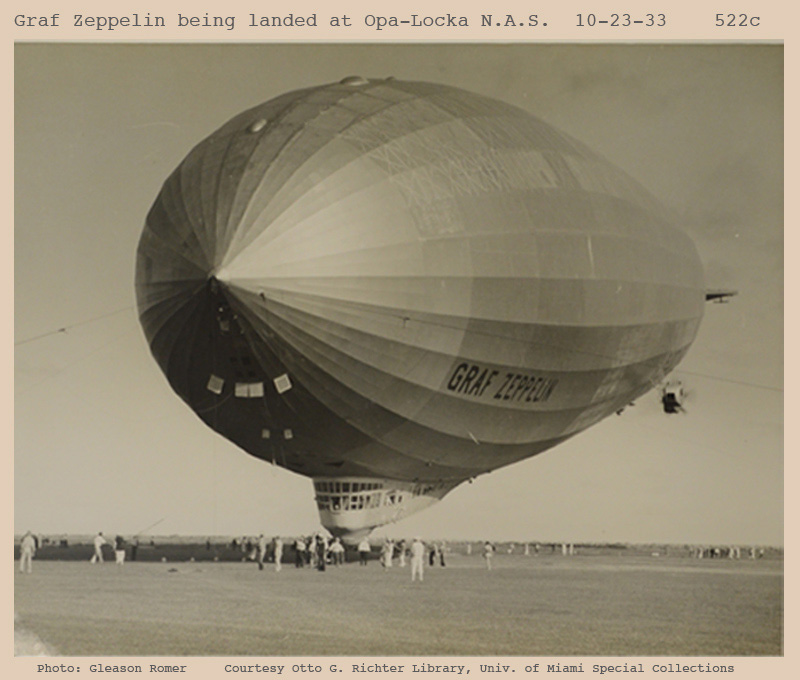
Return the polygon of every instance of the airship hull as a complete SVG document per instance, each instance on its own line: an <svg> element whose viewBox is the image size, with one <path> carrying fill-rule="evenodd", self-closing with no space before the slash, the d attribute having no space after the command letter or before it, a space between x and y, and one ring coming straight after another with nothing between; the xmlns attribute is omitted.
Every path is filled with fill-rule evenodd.
<svg viewBox="0 0 800 680"><path fill-rule="evenodd" d="M149 214L137 256L137 292L141 321L154 355L175 391L207 424L251 454L320 481L345 478L394 480L396 490L429 487L428 493L405 494L414 509L440 497L462 481L537 454L596 423L659 383L687 352L701 321L705 291L699 259L691 241L673 224L664 208L633 180L580 143L515 107L459 90L431 84L353 79L284 96L239 115L197 146L168 179ZM323 524L343 535L383 523L388 511L331 516L316 490Z"/></svg>

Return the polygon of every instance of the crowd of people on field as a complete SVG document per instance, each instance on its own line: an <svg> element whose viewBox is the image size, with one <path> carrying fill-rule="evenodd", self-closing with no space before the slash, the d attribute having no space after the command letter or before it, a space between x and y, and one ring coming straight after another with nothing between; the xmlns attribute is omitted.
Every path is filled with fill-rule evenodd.
<svg viewBox="0 0 800 680"><path fill-rule="evenodd" d="M374 544L366 537L348 548L339 537L331 537L323 530L312 534L286 539L279 536L268 538L263 533L256 537L235 537L227 544L206 539L205 548L213 561L239 559L256 563L260 571L270 564L276 572L280 572L284 563L294 564L295 568L309 568L324 572L329 566L338 567L357 558L361 566L365 566L375 559L386 571L396 565L402 568L410 561L412 580L423 579L423 566L442 568L446 567L449 548L445 541L430 541L425 543L417 536L413 540L385 538L378 544ZM129 540L119 534L110 540L100 531L91 540L91 564L103 564L105 550L111 552L115 563L120 566L128 559L135 562L139 548L139 536ZM698 559L760 559L766 555L763 547L718 546L683 546L682 554ZM67 538L58 539L39 537L28 530L19 540L19 570L23 573L32 573L33 559L42 546L68 547ZM503 553L516 554L519 550L524 556L538 555L544 547L537 543L507 543L502 545ZM480 542L478 552L487 570L491 570L497 547L490 541ZM577 551L572 543L548 544L551 554L560 552L565 556L578 555ZM467 557L473 554L473 543L468 541L463 552ZM154 541L150 540L148 548L156 547ZM661 552L654 552L652 556L660 556ZM160 561L167 561L167 556L162 556ZM194 562L196 557L184 558ZM145 556L146 560L152 561L152 557ZM352 559L347 559L348 550Z"/></svg>

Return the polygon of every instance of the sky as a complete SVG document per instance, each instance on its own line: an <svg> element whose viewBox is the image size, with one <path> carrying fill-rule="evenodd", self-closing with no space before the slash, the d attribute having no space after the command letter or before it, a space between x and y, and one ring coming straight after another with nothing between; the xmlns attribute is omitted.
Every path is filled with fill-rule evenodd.
<svg viewBox="0 0 800 680"><path fill-rule="evenodd" d="M151 355L136 316L133 280L136 248L146 214L166 178L194 145L240 111L288 91L357 75L445 83L516 104L582 141L636 178L678 216L678 224L693 237L705 266L708 287L736 288L740 293L727 305L709 304L696 341L675 374L688 392L685 415L663 415L656 393L547 452L462 485L434 507L375 532L376 536L587 542L783 544L783 49L778 45L360 44L15 44L14 411L14 531L48 534L136 533L201 536L308 533L320 528L311 481L251 457L206 427L171 390Z"/></svg>

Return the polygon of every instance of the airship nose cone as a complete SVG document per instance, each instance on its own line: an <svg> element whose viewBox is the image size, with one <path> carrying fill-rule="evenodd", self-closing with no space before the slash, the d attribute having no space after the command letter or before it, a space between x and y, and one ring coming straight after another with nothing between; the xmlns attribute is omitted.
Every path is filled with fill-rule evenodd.
<svg viewBox="0 0 800 680"><path fill-rule="evenodd" d="M228 268L223 266L217 269L213 272L211 277L222 283L228 283L230 280L230 272Z"/></svg>

